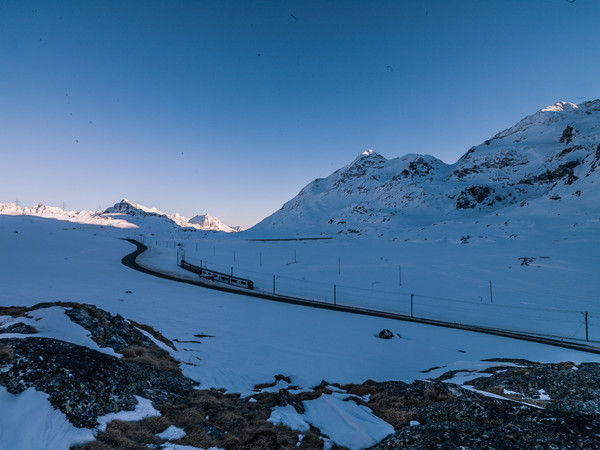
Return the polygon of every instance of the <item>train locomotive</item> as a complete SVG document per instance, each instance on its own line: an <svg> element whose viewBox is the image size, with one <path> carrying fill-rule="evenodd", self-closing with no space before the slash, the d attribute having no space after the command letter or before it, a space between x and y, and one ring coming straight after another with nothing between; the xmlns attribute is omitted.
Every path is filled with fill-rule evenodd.
<svg viewBox="0 0 600 450"><path fill-rule="evenodd" d="M182 259L181 262L181 267L184 269L197 274L202 278L212 281L216 281L235 286L252 290L254 289L254 285L252 281L247 279L242 278L219 272L198 266L192 264Z"/></svg>

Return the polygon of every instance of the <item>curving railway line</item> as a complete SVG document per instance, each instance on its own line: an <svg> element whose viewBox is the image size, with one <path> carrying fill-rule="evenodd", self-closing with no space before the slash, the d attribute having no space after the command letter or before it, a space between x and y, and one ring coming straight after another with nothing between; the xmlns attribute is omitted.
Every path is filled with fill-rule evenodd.
<svg viewBox="0 0 600 450"><path fill-rule="evenodd" d="M194 280L182 278L144 267L136 262L137 257L148 249L145 245L133 239L123 239L137 246L136 250L122 258L122 264L137 271L164 279L198 286L210 289L267 300L316 308L326 309L356 314L424 324L429 325L463 330L532 342L596 354L600 354L600 347L592 346L588 344L503 329L485 327L409 316L401 314L380 311L373 309L341 305L310 300L289 296L260 292L252 290L214 283L203 279Z"/></svg>

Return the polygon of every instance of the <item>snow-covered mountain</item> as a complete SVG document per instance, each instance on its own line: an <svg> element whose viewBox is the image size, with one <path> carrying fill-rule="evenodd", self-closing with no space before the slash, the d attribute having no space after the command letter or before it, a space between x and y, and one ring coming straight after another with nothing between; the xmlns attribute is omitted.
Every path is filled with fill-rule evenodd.
<svg viewBox="0 0 600 450"><path fill-rule="evenodd" d="M38 216L81 223L98 223L102 221L111 220L111 224L134 224L138 226L150 225L150 223L187 228L193 228L205 231L212 231L235 232L240 231L239 227L230 227L224 224L218 219L207 214L195 216L189 220L177 213L167 214L155 208L150 208L143 205L133 203L126 199L124 199L103 211L66 211L60 208L46 205L42 203L30 208L24 208L15 203L0 203L0 214L23 215L29 215Z"/></svg>
<svg viewBox="0 0 600 450"><path fill-rule="evenodd" d="M236 232L237 230L226 225L217 218L213 217L208 214L198 215L188 219L176 213L172 214L167 214L155 208L149 208L142 205L135 204L124 198L118 203L106 209L102 214L103 216L108 215L125 215L136 218L144 218L149 217L162 219L175 224L181 227L190 227L206 231Z"/></svg>
<svg viewBox="0 0 600 450"><path fill-rule="evenodd" d="M188 223L201 229L208 230L214 230L228 232L232 232L239 231L235 229L226 225L217 218L213 217L208 214L204 214L202 215L197 215L189 219Z"/></svg>
<svg viewBox="0 0 600 450"><path fill-rule="evenodd" d="M562 101L539 111L466 152L455 164L447 164L433 156L412 154L389 160L371 150L365 151L351 163L323 179L316 179L279 210L251 229L255 233L311 233L324 234L395 230L410 226L423 226L438 222L490 214L511 206L527 208L532 202L547 202L546 208L559 208L564 202L584 202L589 205L600 198L599 186L600 146L600 99L576 105Z"/></svg>
<svg viewBox="0 0 600 450"><path fill-rule="evenodd" d="M45 217L84 223L92 222L98 218L98 212L86 211L67 211L57 207L50 206L40 203L38 205L28 208L24 208L13 202L14 203L0 203L0 214L23 215L29 215Z"/></svg>

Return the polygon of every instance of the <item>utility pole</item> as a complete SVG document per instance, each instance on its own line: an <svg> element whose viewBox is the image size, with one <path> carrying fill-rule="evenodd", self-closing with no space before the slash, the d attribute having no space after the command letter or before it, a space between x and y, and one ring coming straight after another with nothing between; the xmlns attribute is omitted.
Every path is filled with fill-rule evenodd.
<svg viewBox="0 0 600 450"><path fill-rule="evenodd" d="M585 319L586 337L586 342L589 342L588 329L588 313L586 310L585 315Z"/></svg>
<svg viewBox="0 0 600 450"><path fill-rule="evenodd" d="M413 302L414 294L410 294L411 300L410 308L411 314L411 319L413 316Z"/></svg>
<svg viewBox="0 0 600 450"><path fill-rule="evenodd" d="M398 267L399 269L399 286L402 286L402 275L401 266L400 263Z"/></svg>
<svg viewBox="0 0 600 450"><path fill-rule="evenodd" d="M294 263L298 262L297 261L296 254L296 249L294 249Z"/></svg>
<svg viewBox="0 0 600 450"><path fill-rule="evenodd" d="M337 286L335 284L334 286L334 305L336 305L336 299L337 295L336 291L337 289L336 290Z"/></svg>
<svg viewBox="0 0 600 450"><path fill-rule="evenodd" d="M490 303L493 303L492 288L492 282L490 279L489 283L490 289Z"/></svg>
<svg viewBox="0 0 600 450"><path fill-rule="evenodd" d="M273 295L275 295L275 283L276 275L273 275Z"/></svg>

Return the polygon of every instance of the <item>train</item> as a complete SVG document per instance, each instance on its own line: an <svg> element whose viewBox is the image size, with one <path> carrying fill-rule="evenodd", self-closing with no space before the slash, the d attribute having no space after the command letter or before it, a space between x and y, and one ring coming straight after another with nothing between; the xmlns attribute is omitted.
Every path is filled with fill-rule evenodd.
<svg viewBox="0 0 600 450"><path fill-rule="evenodd" d="M219 272L198 266L192 264L182 259L180 266L184 269L197 274L201 277L211 281L216 281L235 286L252 290L254 289L254 283L250 280Z"/></svg>

